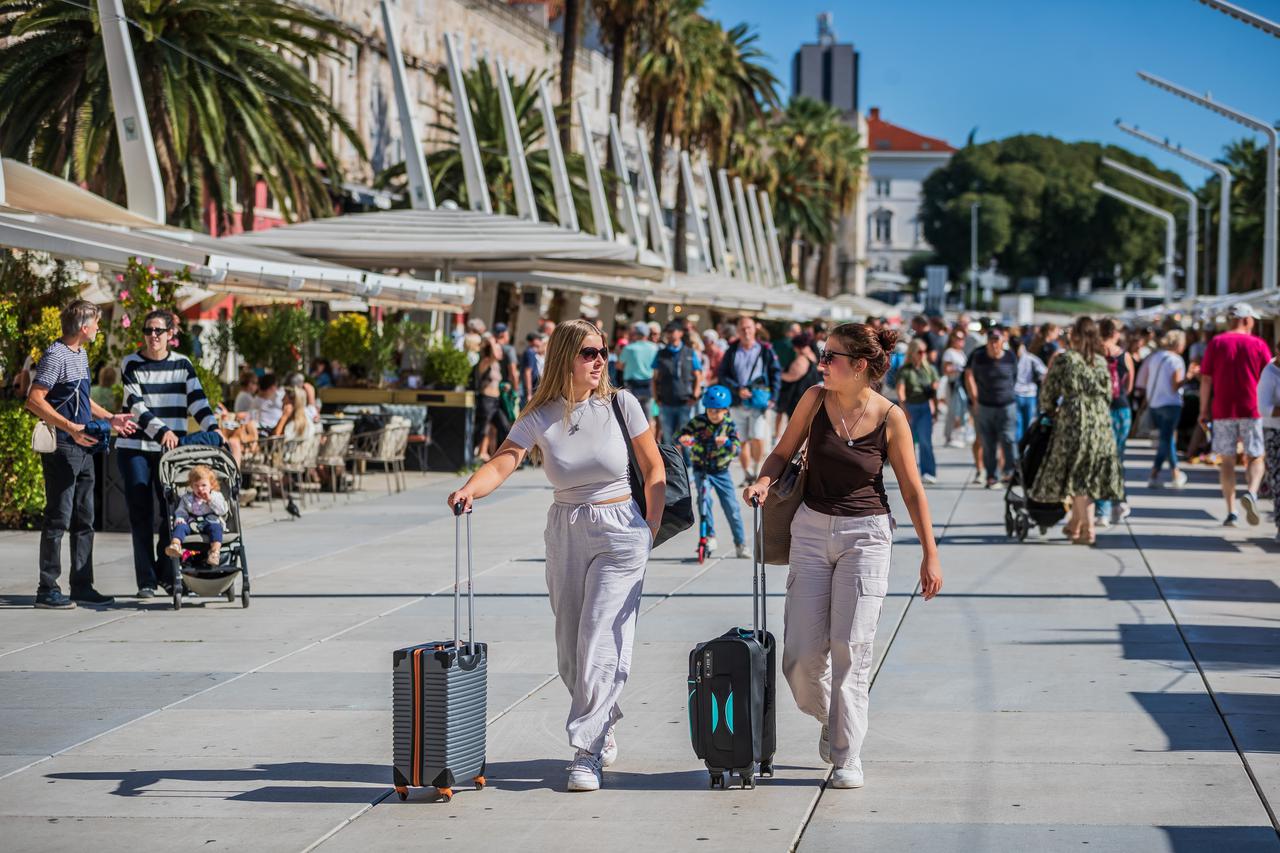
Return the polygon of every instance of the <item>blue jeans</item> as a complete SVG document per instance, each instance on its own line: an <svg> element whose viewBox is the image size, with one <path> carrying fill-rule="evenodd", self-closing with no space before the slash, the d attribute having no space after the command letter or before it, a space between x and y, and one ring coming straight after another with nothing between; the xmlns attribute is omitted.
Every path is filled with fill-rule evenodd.
<svg viewBox="0 0 1280 853"><path fill-rule="evenodd" d="M161 453L121 447L118 451L118 465L124 484L124 492L130 521L136 582L139 589L156 587L158 582L171 583L176 572L175 562L163 552L170 540L162 487L158 470ZM158 500L162 508L157 520L154 503ZM158 522L161 535L159 539L155 537Z"/></svg>
<svg viewBox="0 0 1280 853"><path fill-rule="evenodd" d="M660 441L664 443L673 443L680 430L692 419L694 411L694 404L681 404L677 405L659 404L659 421ZM686 462L688 460L686 450Z"/></svg>
<svg viewBox="0 0 1280 853"><path fill-rule="evenodd" d="M222 543L224 536L224 528L220 522L209 520L199 522L199 531L207 535L211 543L215 542ZM192 522L180 521L173 526L171 539L184 540L192 531Z"/></svg>
<svg viewBox="0 0 1280 853"><path fill-rule="evenodd" d="M905 407L909 420L913 439L919 449L919 466L922 475L929 475L936 476L937 470L932 438L933 430L933 415L929 402L921 403L907 403Z"/></svg>
<svg viewBox="0 0 1280 853"><path fill-rule="evenodd" d="M695 469L694 474L700 502L704 483L709 484L718 496L723 510L728 519L735 545L745 544L745 534L737 495L729 469L715 472L708 472ZM701 510L705 515L708 536L715 536L714 515L709 495L704 505L700 503Z"/></svg>
<svg viewBox="0 0 1280 853"><path fill-rule="evenodd" d="M1037 407L1038 399L1037 395L1023 396L1015 397L1015 403L1017 407L1017 422L1015 434L1015 440L1020 442L1037 416Z"/></svg>
<svg viewBox="0 0 1280 853"><path fill-rule="evenodd" d="M1152 473L1157 475L1166 460L1171 470L1177 470L1177 454L1175 440L1177 426L1181 416L1182 405L1170 405L1151 409L1153 420L1158 430L1157 451Z"/></svg>
<svg viewBox="0 0 1280 853"><path fill-rule="evenodd" d="M1121 408L1110 410L1112 426L1122 471L1124 453L1132 422L1132 409L1126 405ZM1112 502L1107 500L1097 500L1096 505L1096 515L1105 516L1110 513ZM1122 490L1122 495L1126 494Z"/></svg>
<svg viewBox="0 0 1280 853"><path fill-rule="evenodd" d="M998 462L997 445L1003 447L1004 461L1004 475L1011 476L1017 468L1018 452L1015 436L1017 419L1017 410L1015 402L1004 406L995 406L979 405L977 409L976 425L982 444L982 456L988 479L995 480L999 475L997 471Z"/></svg>

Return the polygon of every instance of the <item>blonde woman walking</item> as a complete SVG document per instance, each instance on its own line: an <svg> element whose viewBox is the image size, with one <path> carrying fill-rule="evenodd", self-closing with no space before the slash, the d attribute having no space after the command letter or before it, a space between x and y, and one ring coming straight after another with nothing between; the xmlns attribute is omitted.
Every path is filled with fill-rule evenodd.
<svg viewBox="0 0 1280 853"><path fill-rule="evenodd" d="M559 673L572 698L566 729L576 756L569 768L568 791L595 791L602 785L602 767L611 765L618 755L613 726L623 717L618 702L629 673L635 626L649 552L661 520L665 497L665 470L645 411L632 393L618 392L617 399L645 484L647 520L632 497L628 477L627 443L614 410L614 391L605 375L609 351L601 331L583 319L557 325L549 341L545 373L530 402L494 456L447 499L451 508L461 502L468 511L475 500L493 493L518 467L535 444L543 454L543 469L556 492L545 527L546 579L554 618Z"/></svg>

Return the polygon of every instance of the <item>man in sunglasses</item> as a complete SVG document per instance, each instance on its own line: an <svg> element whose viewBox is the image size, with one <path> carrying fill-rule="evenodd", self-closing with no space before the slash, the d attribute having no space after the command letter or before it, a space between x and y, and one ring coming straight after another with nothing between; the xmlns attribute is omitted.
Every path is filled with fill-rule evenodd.
<svg viewBox="0 0 1280 853"><path fill-rule="evenodd" d="M765 458L765 443L769 437L767 414L769 409L775 407L781 384L781 369L772 347L757 338L757 323L752 317L743 315L736 320L737 338L729 347L721 361L717 377L718 383L728 387L734 399L732 415L739 428L742 445L740 461L745 473L745 485L753 482Z"/></svg>
<svg viewBox="0 0 1280 853"><path fill-rule="evenodd" d="M142 349L125 357L122 368L125 407L137 420L138 432L117 442L118 458L130 520L138 598L154 598L157 586L170 583L176 571L172 561L164 552L169 540L166 516L161 515L161 535L156 540L155 498L164 506L158 465L163 452L177 447L186 436L188 415L197 421L210 443L221 443L215 431L218 423L190 359L169 349L176 334L176 319L169 310L153 310L145 316L142 328L144 338Z"/></svg>

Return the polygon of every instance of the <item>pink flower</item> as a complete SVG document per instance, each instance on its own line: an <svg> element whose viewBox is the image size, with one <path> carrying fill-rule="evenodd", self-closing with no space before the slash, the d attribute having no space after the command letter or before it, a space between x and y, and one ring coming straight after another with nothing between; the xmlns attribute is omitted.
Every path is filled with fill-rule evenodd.
<svg viewBox="0 0 1280 853"><path fill-rule="evenodd" d="M118 295L118 299L122 301L129 298L129 290L121 290Z"/></svg>
<svg viewBox="0 0 1280 853"><path fill-rule="evenodd" d="M147 268L147 272L152 275L155 275L157 272L157 268L153 265L149 265Z"/></svg>
<svg viewBox="0 0 1280 853"><path fill-rule="evenodd" d="M148 287L148 292L151 297L155 298L157 294L157 288L155 284Z"/></svg>
<svg viewBox="0 0 1280 853"><path fill-rule="evenodd" d="M124 328L129 328L131 325L131 320L128 315L124 315L121 319L121 326Z"/></svg>
<svg viewBox="0 0 1280 853"><path fill-rule="evenodd" d="M125 278L123 274L117 274L114 279L118 282L124 282Z"/></svg>

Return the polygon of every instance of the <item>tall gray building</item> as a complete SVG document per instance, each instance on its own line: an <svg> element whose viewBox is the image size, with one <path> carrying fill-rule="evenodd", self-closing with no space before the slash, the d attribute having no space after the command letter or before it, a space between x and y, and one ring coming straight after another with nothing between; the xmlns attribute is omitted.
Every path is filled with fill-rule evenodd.
<svg viewBox="0 0 1280 853"><path fill-rule="evenodd" d="M852 44L837 44L831 12L824 12L818 16L818 44L803 44L793 57L793 96L804 96L830 104L851 118L858 110L858 90L859 56Z"/></svg>

